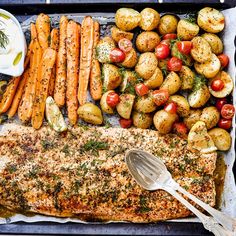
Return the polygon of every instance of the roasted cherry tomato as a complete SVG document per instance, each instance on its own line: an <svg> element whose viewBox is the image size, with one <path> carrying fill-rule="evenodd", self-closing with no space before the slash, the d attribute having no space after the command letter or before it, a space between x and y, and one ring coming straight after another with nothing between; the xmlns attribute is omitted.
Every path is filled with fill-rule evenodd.
<svg viewBox="0 0 236 236"><path fill-rule="evenodd" d="M233 105L231 104L227 104L223 105L223 106L221 110L221 116L225 119L232 119L235 113L235 109Z"/></svg>
<svg viewBox="0 0 236 236"><path fill-rule="evenodd" d="M225 54L222 54L218 55L218 57L219 61L220 59L221 67L223 68L227 66L229 62L229 57Z"/></svg>
<svg viewBox="0 0 236 236"><path fill-rule="evenodd" d="M167 63L167 68L169 71L173 71L177 72L181 70L182 66L182 61L180 59L176 57L172 57Z"/></svg>
<svg viewBox="0 0 236 236"><path fill-rule="evenodd" d="M172 102L168 103L166 106L165 104L164 110L167 112L172 113L172 114L177 112L177 107L176 103Z"/></svg>
<svg viewBox="0 0 236 236"><path fill-rule="evenodd" d="M160 106L164 104L168 101L169 97L169 93L168 90L164 89L159 89L161 90L154 90L152 93L153 100L157 106Z"/></svg>
<svg viewBox="0 0 236 236"><path fill-rule="evenodd" d="M166 39L172 39L172 40L177 38L177 34L171 33L167 34L166 33L163 37L164 41Z"/></svg>
<svg viewBox="0 0 236 236"><path fill-rule="evenodd" d="M216 107L220 112L221 110L224 104L225 105L227 103L227 99L225 98L219 98L221 99L217 99L216 103Z"/></svg>
<svg viewBox="0 0 236 236"><path fill-rule="evenodd" d="M163 44L169 47L170 47L170 39L165 39L161 41L160 44Z"/></svg>
<svg viewBox="0 0 236 236"><path fill-rule="evenodd" d="M106 100L107 104L111 107L113 108L116 107L116 106L120 101L119 95L118 94L114 92L109 92L111 93L108 93Z"/></svg>
<svg viewBox="0 0 236 236"><path fill-rule="evenodd" d="M120 40L119 39L118 45L119 47L122 51L127 52L131 51L132 47L132 43L129 39L123 38Z"/></svg>
<svg viewBox="0 0 236 236"><path fill-rule="evenodd" d="M146 95L147 94L149 90L148 86L144 85L146 84L140 83L135 86L135 90L137 94L137 95L142 96Z"/></svg>
<svg viewBox="0 0 236 236"><path fill-rule="evenodd" d="M178 134L182 136L183 136L187 135L188 131L188 129L186 125L182 122L177 122L173 124L173 132Z"/></svg>
<svg viewBox="0 0 236 236"><path fill-rule="evenodd" d="M158 59L164 59L168 57L170 52L170 50L169 46L165 45L167 44L160 43L155 49L155 54Z"/></svg>
<svg viewBox="0 0 236 236"><path fill-rule="evenodd" d="M232 120L231 119L227 119L221 118L218 123L218 125L220 128L228 130L229 129L232 127Z"/></svg>
<svg viewBox="0 0 236 236"><path fill-rule="evenodd" d="M212 90L217 91L221 91L224 87L224 82L220 79L215 79L211 82L211 86Z"/></svg>
<svg viewBox="0 0 236 236"><path fill-rule="evenodd" d="M110 53L110 58L111 62L120 63L118 62L123 62L125 59L125 54L121 49L117 48L113 49Z"/></svg>
<svg viewBox="0 0 236 236"><path fill-rule="evenodd" d="M123 128L127 128L131 127L133 122L132 119L126 119L120 118L119 121L121 127Z"/></svg>
<svg viewBox="0 0 236 236"><path fill-rule="evenodd" d="M177 45L177 47L179 51L180 52L187 55L188 54L189 54L192 48L192 42L190 41L180 41L176 43Z"/></svg>

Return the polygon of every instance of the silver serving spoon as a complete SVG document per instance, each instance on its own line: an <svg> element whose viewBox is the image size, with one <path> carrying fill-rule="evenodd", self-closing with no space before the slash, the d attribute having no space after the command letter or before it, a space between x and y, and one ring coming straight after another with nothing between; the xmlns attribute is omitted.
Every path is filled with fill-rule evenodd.
<svg viewBox="0 0 236 236"><path fill-rule="evenodd" d="M197 216L203 224L206 229L214 233L215 235L220 236L236 235L236 220L215 209L211 207L194 196L181 187L179 185L176 181L174 181L170 173L167 169L165 165L160 158L156 157L149 153L138 149L132 149L126 153L125 160L129 170L130 170L131 174L140 186L148 190L154 190L161 189L167 191L183 204ZM196 203L214 217L211 217L206 215L201 212L182 197L176 190L180 192ZM221 225L217 224L220 223Z"/></svg>

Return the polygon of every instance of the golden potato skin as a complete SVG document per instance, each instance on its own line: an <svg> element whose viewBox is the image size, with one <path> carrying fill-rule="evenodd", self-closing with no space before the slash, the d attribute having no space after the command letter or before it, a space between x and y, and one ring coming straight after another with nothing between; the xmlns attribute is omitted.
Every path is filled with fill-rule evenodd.
<svg viewBox="0 0 236 236"><path fill-rule="evenodd" d="M127 53L126 54L125 60L120 64L124 67L128 68L132 68L136 65L138 61L138 57L136 52L133 48Z"/></svg>
<svg viewBox="0 0 236 236"><path fill-rule="evenodd" d="M178 115L174 113L174 114L166 112L165 110L160 110L156 112L153 118L153 120L155 127L159 133L164 134L165 134L169 133L172 129L173 123L178 120Z"/></svg>
<svg viewBox="0 0 236 236"><path fill-rule="evenodd" d="M218 150L223 151L227 151L229 150L231 146L231 142L232 142L230 134L225 130L221 128L214 128L209 131L208 132L208 133L211 137L212 138L214 143Z"/></svg>
<svg viewBox="0 0 236 236"><path fill-rule="evenodd" d="M122 72L123 79L120 85L120 92L129 92L127 93L131 92L130 89L131 89L130 85L133 86L136 84L137 78L136 73L134 71L126 70Z"/></svg>
<svg viewBox="0 0 236 236"><path fill-rule="evenodd" d="M102 111L108 114L112 114L114 113L114 109L107 104L106 100L109 93L114 92L116 91L113 90L109 90L111 91L108 91L102 95L100 102L100 104Z"/></svg>
<svg viewBox="0 0 236 236"><path fill-rule="evenodd" d="M139 52L152 52L154 51L156 46L160 43L161 40L159 36L156 32L150 31L144 31L137 36L136 41L136 46Z"/></svg>
<svg viewBox="0 0 236 236"><path fill-rule="evenodd" d="M113 40L118 43L122 38L125 38L131 40L133 39L133 35L135 35L133 33L124 31L120 29L115 26L114 25L111 29L111 35Z"/></svg>
<svg viewBox="0 0 236 236"><path fill-rule="evenodd" d="M156 29L159 23L160 19L160 14L158 12L151 8L145 8L140 12L141 18L139 25L142 30L149 31Z"/></svg>
<svg viewBox="0 0 236 236"><path fill-rule="evenodd" d="M144 84L150 88L148 89L154 89L158 87L160 87L163 82L163 75L161 70L157 67L153 75L149 79L144 81Z"/></svg>
<svg viewBox="0 0 236 236"><path fill-rule="evenodd" d="M182 66L181 70L179 72L179 76L182 81L181 88L181 90L185 90L192 89L193 87L194 82L194 78L195 74L194 73L190 68L186 66Z"/></svg>
<svg viewBox="0 0 236 236"><path fill-rule="evenodd" d="M188 116L190 112L190 108L189 104L187 100L184 96L178 95L172 95L171 97L170 95L169 101L174 102L177 106L177 111L178 115L182 117L186 117Z"/></svg>
<svg viewBox="0 0 236 236"><path fill-rule="evenodd" d="M168 33L175 33L177 28L178 20L175 16L171 15L165 15L161 17L160 22L158 26L159 33L162 35L164 35Z"/></svg>
<svg viewBox="0 0 236 236"><path fill-rule="evenodd" d="M141 97L138 97L138 98L134 105L134 110L135 110L142 113L150 113L156 110L157 107L152 98L151 94L146 95Z"/></svg>
<svg viewBox="0 0 236 236"><path fill-rule="evenodd" d="M132 115L133 123L134 126L138 128L145 129L149 128L152 124L153 120L153 115L150 113L143 113L135 111L134 111Z"/></svg>
<svg viewBox="0 0 236 236"><path fill-rule="evenodd" d="M219 37L215 34L209 33L205 33L200 37L202 37L208 42L211 47L212 52L217 55L221 54L223 51L223 43Z"/></svg>
<svg viewBox="0 0 236 236"><path fill-rule="evenodd" d="M220 113L215 106L211 106L209 107L205 107L202 111L202 113L200 119L201 121L205 122L207 129L210 129L216 126L220 118Z"/></svg>
<svg viewBox="0 0 236 236"><path fill-rule="evenodd" d="M181 81L177 73L176 73L172 71L171 71L167 76L162 84L160 88L163 89L167 89L170 95L174 94L180 89L181 85Z"/></svg>
<svg viewBox="0 0 236 236"><path fill-rule="evenodd" d="M185 19L181 19L178 23L177 28L177 36L182 40L191 40L196 36L198 35L200 27L196 24L192 23Z"/></svg>
<svg viewBox="0 0 236 236"><path fill-rule="evenodd" d="M138 26L141 19L141 16L139 12L131 8L122 8L118 9L115 15L115 20L116 26L120 29L124 31L130 31L137 27Z"/></svg>
<svg viewBox="0 0 236 236"><path fill-rule="evenodd" d="M194 91L188 95L188 100L190 107L195 108L199 108L205 105L207 101L208 101L210 97L210 93L208 88L205 84L198 89L199 90Z"/></svg>
<svg viewBox="0 0 236 236"><path fill-rule="evenodd" d="M203 110L197 109L191 109L188 117L185 117L183 121L185 125L186 125L189 130L190 130L195 123L200 120L201 115L202 111Z"/></svg>
<svg viewBox="0 0 236 236"><path fill-rule="evenodd" d="M154 53L148 52L144 52L146 53L141 54L138 60L138 62L135 68L135 70L141 78L142 78L146 80L150 78L154 73L157 67L158 63L158 61Z"/></svg>
<svg viewBox="0 0 236 236"><path fill-rule="evenodd" d="M119 115L125 119L129 119L131 115L132 110L135 98L135 95L131 94L121 94L120 97L120 101L117 105L116 108Z"/></svg>

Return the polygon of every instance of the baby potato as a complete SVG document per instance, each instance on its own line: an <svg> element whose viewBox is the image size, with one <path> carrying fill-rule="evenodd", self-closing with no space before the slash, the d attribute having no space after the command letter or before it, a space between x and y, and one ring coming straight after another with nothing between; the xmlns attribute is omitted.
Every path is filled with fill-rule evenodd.
<svg viewBox="0 0 236 236"><path fill-rule="evenodd" d="M113 90L112 90L105 92L102 96L100 102L100 104L102 111L108 114L112 114L114 113L114 109L108 105L106 99L107 101L107 97L109 93L114 92L116 91Z"/></svg>
<svg viewBox="0 0 236 236"><path fill-rule="evenodd" d="M214 143L218 150L223 151L228 151L230 149L231 145L231 137L229 133L225 130L221 128L212 128L208 133L211 137L212 138Z"/></svg>
<svg viewBox="0 0 236 236"><path fill-rule="evenodd" d="M102 112L101 111L99 107L92 103L85 103L85 104L79 107L77 112L78 112L79 117L86 122L89 123L96 125L98 125L102 124L103 120Z"/></svg>
<svg viewBox="0 0 236 236"><path fill-rule="evenodd" d="M172 128L174 122L178 120L178 115L175 113L171 113L167 112L164 110L160 110L156 112L153 118L153 120L155 127L159 133L164 134L166 134L170 132Z"/></svg>
<svg viewBox="0 0 236 236"><path fill-rule="evenodd" d="M159 33L162 35L164 35L170 33L175 33L177 28L178 20L174 15L165 15L161 17L160 22L158 26Z"/></svg>
<svg viewBox="0 0 236 236"><path fill-rule="evenodd" d="M115 26L114 25L111 29L111 35L113 40L118 43L122 38L125 38L131 40L133 39L133 36L134 34L130 32L126 32L120 29Z"/></svg>
<svg viewBox="0 0 236 236"><path fill-rule="evenodd" d="M199 31L199 26L197 24L190 22L189 21L185 19L181 19L178 23L177 28L177 36L182 40L191 40L196 36L198 35Z"/></svg>
<svg viewBox="0 0 236 236"><path fill-rule="evenodd" d="M217 55L222 53L223 51L223 44L221 40L216 34L208 33L204 33L204 34L200 36L205 39L209 44L211 47L212 52Z"/></svg>
<svg viewBox="0 0 236 236"><path fill-rule="evenodd" d="M170 58L165 58L167 59L162 59L158 60L158 67L162 70L167 70L167 64Z"/></svg>
<svg viewBox="0 0 236 236"><path fill-rule="evenodd" d="M158 87L160 87L163 82L163 75L161 70L157 67L153 75L149 79L144 81L144 84L150 88L148 89L154 89Z"/></svg>
<svg viewBox="0 0 236 236"><path fill-rule="evenodd" d="M128 52L126 54L125 60L120 64L124 67L128 68L132 68L137 64L138 58L136 51L133 48Z"/></svg>
<svg viewBox="0 0 236 236"><path fill-rule="evenodd" d="M176 73L172 71L171 71L167 76L162 84L160 88L163 89L167 89L170 95L174 94L180 89L181 85L181 81L177 73Z"/></svg>
<svg viewBox="0 0 236 236"><path fill-rule="evenodd" d="M126 70L122 72L123 79L121 84L120 85L120 92L127 92L129 93L132 85L133 86L134 86L137 80L137 77L135 72L133 71Z"/></svg>
<svg viewBox="0 0 236 236"><path fill-rule="evenodd" d="M219 11L213 8L207 7L205 7L199 11L197 19L197 22L200 27L207 32L212 33L218 33L224 29L225 23L225 18L223 14Z"/></svg>
<svg viewBox="0 0 236 236"><path fill-rule="evenodd" d="M207 129L210 129L216 126L220 118L220 113L217 109L216 107L212 106L208 107L207 107L202 110L202 113L200 119L201 121L205 122Z"/></svg>
<svg viewBox="0 0 236 236"><path fill-rule="evenodd" d="M178 95L172 95L171 97L170 95L169 101L174 102L177 106L177 112L180 117L186 117L188 116L190 112L190 108L189 104L187 100L184 96Z"/></svg>
<svg viewBox="0 0 236 236"><path fill-rule="evenodd" d="M105 90L111 90L116 88L120 85L122 81L122 77L120 73L119 68L112 64L103 64L102 70L103 78L103 86Z"/></svg>
<svg viewBox="0 0 236 236"><path fill-rule="evenodd" d="M144 113L150 113L156 110L157 107L153 100L152 96L150 95L152 94L150 94L140 97L138 97L138 98L134 105L134 109L139 112Z"/></svg>
<svg viewBox="0 0 236 236"><path fill-rule="evenodd" d="M205 105L207 101L208 101L210 97L210 93L208 87L206 85L202 85L198 90L194 91L188 95L188 100L190 107L195 108L199 108Z"/></svg>
<svg viewBox="0 0 236 236"><path fill-rule="evenodd" d="M119 115L125 119L129 119L131 115L132 110L135 98L135 95L131 94L121 94L120 97L120 101L117 105L116 108Z"/></svg>
<svg viewBox="0 0 236 236"><path fill-rule="evenodd" d="M211 59L212 53L211 48L208 42L203 38L199 36L195 37L194 37L191 42L192 42L191 56L192 56L194 60L200 63L203 63Z"/></svg>
<svg viewBox="0 0 236 236"><path fill-rule="evenodd" d="M138 62L135 68L135 70L141 78L142 78L146 80L150 78L154 73L157 67L158 63L158 61L154 53L148 52L144 52L146 53L141 54L138 60Z"/></svg>
<svg viewBox="0 0 236 236"><path fill-rule="evenodd" d="M139 25L141 29L146 31L150 31L157 28L158 25L160 20L160 14L158 12L151 8L145 8L140 12L141 18Z"/></svg>
<svg viewBox="0 0 236 236"><path fill-rule="evenodd" d="M194 83L194 79L195 75L193 71L190 68L186 66L182 66L181 70L179 72L179 76L182 82L181 86L181 90L185 90L192 89Z"/></svg>
<svg viewBox="0 0 236 236"><path fill-rule="evenodd" d="M223 71L221 71L213 78L209 80L208 87L211 94L215 97L219 98L223 98L229 95L233 90L234 86L233 81L231 77L227 72ZM224 88L222 90L218 91L216 91L212 90L211 85L212 81L216 79L220 79L222 80L224 84Z"/></svg>
<svg viewBox="0 0 236 236"><path fill-rule="evenodd" d="M149 128L152 124L153 120L153 115L150 113L143 113L135 111L134 111L132 115L133 123L134 126L138 128L145 129Z"/></svg>
<svg viewBox="0 0 236 236"><path fill-rule="evenodd" d="M216 55L212 53L211 56L210 60L206 61L207 62L201 63L195 62L194 65L195 70L200 74L204 75L207 79L215 77L220 70L221 66L221 65L220 61Z"/></svg>
<svg viewBox="0 0 236 236"><path fill-rule="evenodd" d="M186 125L189 130L190 130L195 123L200 120L201 115L202 111L199 109L191 109L188 117L185 117L183 120L184 124Z"/></svg>
<svg viewBox="0 0 236 236"><path fill-rule="evenodd" d="M159 36L156 32L152 31L144 31L137 36L136 41L136 46L138 50L138 51L143 52L150 52L154 51L156 46L160 43L161 40Z"/></svg>
<svg viewBox="0 0 236 236"><path fill-rule="evenodd" d="M141 16L139 12L133 9L129 8L121 8L119 9L118 9L115 15L115 20L116 26L120 29L124 31L130 31L137 27L138 26L141 19Z"/></svg>

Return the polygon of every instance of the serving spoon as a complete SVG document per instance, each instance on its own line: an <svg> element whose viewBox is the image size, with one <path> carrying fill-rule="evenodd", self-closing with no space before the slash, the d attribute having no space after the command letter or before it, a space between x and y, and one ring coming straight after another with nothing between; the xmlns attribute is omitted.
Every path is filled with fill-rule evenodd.
<svg viewBox="0 0 236 236"><path fill-rule="evenodd" d="M188 192L179 185L172 177L170 173L163 162L160 158L156 157L149 153L138 149L131 149L126 153L125 160L129 170L131 174L139 185L145 189L151 191L161 189L166 191L172 195L196 215L200 220L203 224L205 228L213 233L218 236L225 236L236 235L236 220L215 209L203 202L193 195ZM177 190L183 194L196 203L214 217L208 216L199 211L197 208L192 205L179 194Z"/></svg>

